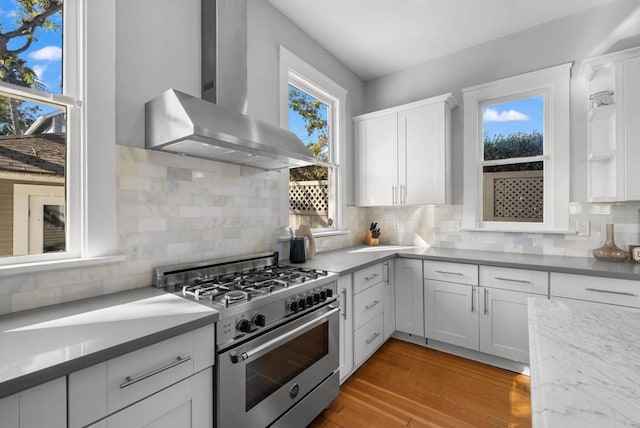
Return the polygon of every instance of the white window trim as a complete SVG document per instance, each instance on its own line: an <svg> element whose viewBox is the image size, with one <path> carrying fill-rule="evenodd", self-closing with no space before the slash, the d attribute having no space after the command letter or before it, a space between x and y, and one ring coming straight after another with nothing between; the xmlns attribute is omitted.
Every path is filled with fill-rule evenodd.
<svg viewBox="0 0 640 428"><path fill-rule="evenodd" d="M280 98L280 127L288 130L288 86L292 80L298 85L305 86L323 94L325 99L332 101L334 122L331 130L331 139L337 143L338 151L332 151L332 157L330 161L336 165L336 182L334 186L337 191L337 197L335 201L335 228L314 230L314 235L318 236L327 235L332 235L345 230L346 192L345 167L346 151L346 103L347 91L303 60L292 53L284 47L280 46L279 92ZM282 189L280 218L283 225L289 225L289 200L288 193L289 171L284 169L281 173L281 185Z"/></svg>
<svg viewBox="0 0 640 428"><path fill-rule="evenodd" d="M9 257L0 259L0 275L7 275L36 270L45 270L122 260L122 256L114 256L117 248L115 141L115 123L116 1L87 2L80 0L66 0L64 4L64 42L65 62L64 79L65 95L52 95L50 101L66 104L69 124L67 131L69 138L80 138L81 144L68 144L66 175L67 184L66 189L69 251L62 253ZM69 36L75 33L78 37Z"/></svg>
<svg viewBox="0 0 640 428"><path fill-rule="evenodd" d="M481 231L523 232L569 233L569 208L570 114L570 74L572 63L568 63L463 89L464 113L464 197L462 226L464 230ZM545 94L544 150L545 154L544 187L544 218L542 223L494 222L484 222L482 214L482 171L483 153L481 149L482 131L482 106L490 101L523 98L535 94Z"/></svg>

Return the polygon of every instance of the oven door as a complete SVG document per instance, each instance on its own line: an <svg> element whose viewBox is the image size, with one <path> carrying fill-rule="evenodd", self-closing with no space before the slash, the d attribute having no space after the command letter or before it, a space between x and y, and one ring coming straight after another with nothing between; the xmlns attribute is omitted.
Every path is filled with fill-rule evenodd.
<svg viewBox="0 0 640 428"><path fill-rule="evenodd" d="M328 305L301 317L276 329L220 354L218 364L217 391L218 415L219 427L265 427L302 399L323 381L338 369L339 353L339 308Z"/></svg>

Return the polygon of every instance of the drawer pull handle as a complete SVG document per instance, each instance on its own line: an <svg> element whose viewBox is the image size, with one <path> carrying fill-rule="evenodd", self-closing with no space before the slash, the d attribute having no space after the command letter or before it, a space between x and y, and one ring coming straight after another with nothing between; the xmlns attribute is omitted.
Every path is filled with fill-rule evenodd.
<svg viewBox="0 0 640 428"><path fill-rule="evenodd" d="M475 290L473 287L471 290L471 312L474 313L475 311Z"/></svg>
<svg viewBox="0 0 640 428"><path fill-rule="evenodd" d="M376 332L370 338L365 341L367 345L371 344L376 338L380 336L380 333Z"/></svg>
<svg viewBox="0 0 640 428"><path fill-rule="evenodd" d="M377 273L374 273L373 275L366 277L363 278L367 281L374 279L379 276Z"/></svg>
<svg viewBox="0 0 640 428"><path fill-rule="evenodd" d="M524 280L516 279L501 277L495 277L496 280L519 283L526 284L532 284L532 282L528 280Z"/></svg>
<svg viewBox="0 0 640 428"><path fill-rule="evenodd" d="M463 276L465 274L458 272L452 272L448 271L436 270L435 272L437 273L449 275Z"/></svg>
<svg viewBox="0 0 640 428"><path fill-rule="evenodd" d="M587 291L605 293L619 295L634 297L638 296L637 295L633 293L629 292L625 292L608 290L591 288L586 288Z"/></svg>
<svg viewBox="0 0 640 428"><path fill-rule="evenodd" d="M372 309L374 307L380 303L380 301L376 300L370 305L365 306L365 309L368 310Z"/></svg>
<svg viewBox="0 0 640 428"><path fill-rule="evenodd" d="M484 315L488 315L489 314L488 301L488 295L489 291L486 287L484 290Z"/></svg>
<svg viewBox="0 0 640 428"><path fill-rule="evenodd" d="M343 294L344 298L343 298L341 307L342 311L342 316L345 321L347 318L347 292L346 288L345 288L341 290L341 294Z"/></svg>
<svg viewBox="0 0 640 428"><path fill-rule="evenodd" d="M190 356L178 356L174 361L143 374L134 377L130 376L127 376L122 384L120 384L120 388L123 389L131 385L155 375L159 373L167 370L178 365L191 360L193 358Z"/></svg>

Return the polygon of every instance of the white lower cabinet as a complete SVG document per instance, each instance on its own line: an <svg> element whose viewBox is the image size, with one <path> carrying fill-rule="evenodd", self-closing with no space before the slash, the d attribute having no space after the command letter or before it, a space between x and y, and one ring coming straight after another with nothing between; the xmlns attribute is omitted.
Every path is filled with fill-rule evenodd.
<svg viewBox="0 0 640 428"><path fill-rule="evenodd" d="M384 324L383 328L384 332L384 340L386 341L396 329L395 308L395 293L394 270L394 261L392 260L383 263L384 293L384 316L383 314Z"/></svg>
<svg viewBox="0 0 640 428"><path fill-rule="evenodd" d="M106 361L68 375L68 390L69 428L83 427L89 425L95 427L126 428L145 427L171 427L208 428L213 425L213 369L215 350L214 338L215 330L212 324Z"/></svg>
<svg viewBox="0 0 640 428"><path fill-rule="evenodd" d="M482 298L480 318L480 335L479 350L485 353L525 363L529 363L528 328L528 319L527 300L533 294L483 287L478 287Z"/></svg>
<svg viewBox="0 0 640 428"><path fill-rule="evenodd" d="M338 290L340 301L340 325L339 338L340 342L339 351L339 363L340 379L341 383L347 379L353 369L354 362L353 353L353 288L352 275L341 276L338 280Z"/></svg>
<svg viewBox="0 0 640 428"><path fill-rule="evenodd" d="M140 427L171 428L213 427L213 375L211 367L140 401L90 426L92 428L136 428Z"/></svg>
<svg viewBox="0 0 640 428"><path fill-rule="evenodd" d="M464 265L456 263L425 261L425 328L427 338L523 363L528 363L528 320L527 299L534 296L546 297L548 293L548 272L486 266ZM440 280L451 277L450 281ZM457 280L465 283L453 282Z"/></svg>
<svg viewBox="0 0 640 428"><path fill-rule="evenodd" d="M582 300L599 303L640 308L640 281L635 280L594 277L581 275L558 273L550 273L550 294L553 299L558 297L571 299Z"/></svg>
<svg viewBox="0 0 640 428"><path fill-rule="evenodd" d="M385 309L388 305L388 268L385 268L384 263L379 263L359 270L353 273L354 284L353 289L353 367L357 368L361 364L384 343Z"/></svg>
<svg viewBox="0 0 640 428"><path fill-rule="evenodd" d="M67 411L66 378L62 377L28 389L7 397L0 399L0 427L5 428L63 428L67 426Z"/></svg>
<svg viewBox="0 0 640 428"><path fill-rule="evenodd" d="M471 349L478 349L479 341L476 286L425 279L424 283L425 295L425 323L426 337L436 340Z"/></svg>
<svg viewBox="0 0 640 428"><path fill-rule="evenodd" d="M384 343L383 330L383 314L381 313L354 332L354 357L356 366L360 365L363 362L376 350Z"/></svg>
<svg viewBox="0 0 640 428"><path fill-rule="evenodd" d="M424 318L423 277L423 260L398 258L395 262L395 327L398 331L422 337L425 337Z"/></svg>

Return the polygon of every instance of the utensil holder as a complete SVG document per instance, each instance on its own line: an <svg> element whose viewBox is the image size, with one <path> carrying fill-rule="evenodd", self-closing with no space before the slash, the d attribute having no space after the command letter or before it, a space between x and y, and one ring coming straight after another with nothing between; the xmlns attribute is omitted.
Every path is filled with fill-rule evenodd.
<svg viewBox="0 0 640 428"><path fill-rule="evenodd" d="M364 243L368 245L373 246L379 245L379 237L377 238L373 238L372 236L372 232L371 230L367 230L365 236Z"/></svg>
<svg viewBox="0 0 640 428"><path fill-rule="evenodd" d="M305 242L305 238L293 238L290 242L290 250L289 261L293 263L304 263L306 260Z"/></svg>

